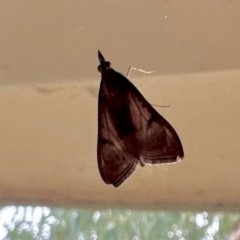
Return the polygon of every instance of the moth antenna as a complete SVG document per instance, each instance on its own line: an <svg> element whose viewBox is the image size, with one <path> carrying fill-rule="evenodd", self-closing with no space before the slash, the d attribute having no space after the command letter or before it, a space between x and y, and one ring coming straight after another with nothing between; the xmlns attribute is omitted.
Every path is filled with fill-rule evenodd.
<svg viewBox="0 0 240 240"><path fill-rule="evenodd" d="M99 50L98 51L98 56L100 63L101 63L105 62L105 60L103 56Z"/></svg>
<svg viewBox="0 0 240 240"><path fill-rule="evenodd" d="M156 70L154 69L150 71L148 71L141 69L140 69L133 67L129 67L129 69L127 73L127 77L129 77L132 70L134 70L147 74L148 74L152 73Z"/></svg>

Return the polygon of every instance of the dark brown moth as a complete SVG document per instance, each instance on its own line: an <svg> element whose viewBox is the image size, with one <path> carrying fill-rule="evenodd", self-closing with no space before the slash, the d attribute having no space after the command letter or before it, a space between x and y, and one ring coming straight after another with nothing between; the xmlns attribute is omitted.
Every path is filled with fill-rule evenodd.
<svg viewBox="0 0 240 240"><path fill-rule="evenodd" d="M131 82L125 77L110 67L110 62L106 61L100 51L98 51L98 56L100 63L98 70L101 74L101 79L98 103L98 133L97 154L99 171L103 180L106 184L113 184L116 188L123 183L133 172L139 163L142 167L146 164L155 164L176 162L178 159L182 159L184 155L182 144L176 132L173 128L151 105Z"/></svg>

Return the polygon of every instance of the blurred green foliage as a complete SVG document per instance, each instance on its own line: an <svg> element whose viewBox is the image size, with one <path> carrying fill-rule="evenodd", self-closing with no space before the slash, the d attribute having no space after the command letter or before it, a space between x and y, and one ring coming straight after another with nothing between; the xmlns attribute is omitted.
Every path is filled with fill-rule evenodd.
<svg viewBox="0 0 240 240"><path fill-rule="evenodd" d="M240 214L212 212L180 212L158 211L118 210L107 209L103 210L91 209L63 208L52 208L36 206L29 206L25 207L21 206L8 206L0 208L0 240L45 240L49 239L54 240L60 240L65 239L74 240L95 240L99 239L110 240L147 240L151 239L166 240L170 239L173 240L226 240L233 226L240 218Z"/></svg>

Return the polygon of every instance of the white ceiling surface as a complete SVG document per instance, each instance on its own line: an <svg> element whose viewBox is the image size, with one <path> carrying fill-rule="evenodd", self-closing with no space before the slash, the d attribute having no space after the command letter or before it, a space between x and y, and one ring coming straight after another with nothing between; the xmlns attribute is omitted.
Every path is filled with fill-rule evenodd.
<svg viewBox="0 0 240 240"><path fill-rule="evenodd" d="M2 170L0 176L0 201L8 203L15 202L64 204L87 203L124 205L138 203L138 206L165 206L177 203L181 206L189 207L204 206L222 206L231 202L236 205L240 204L234 197L240 194L240 190L235 183L239 181L239 171L240 101L239 69L240 65L240 2L231 0L208 0L190 1L178 0L118 1L114 0L102 1L15 1L0 1L0 165ZM170 108L156 108L176 129L182 141L186 156L183 162L178 164L138 168L126 183L117 190L103 183L98 172L96 154L97 118L97 97L100 75L97 71L98 62L97 53L99 48L106 59L112 62L115 69L125 73L130 65L148 70L157 69L151 76L136 72L131 75L132 82L138 86L151 103L162 104L171 104Z"/></svg>
<svg viewBox="0 0 240 240"><path fill-rule="evenodd" d="M0 1L0 30L1 34L0 45L1 83L12 84L45 82L78 80L76 81L93 80L98 77L96 70L97 60L97 50L99 49L123 71L131 65L146 68L156 67L156 74L173 74L238 68L240 64L240 42L239 27L240 17L239 13L240 2L231 0L212 0L186 1L182 0L142 1L137 0L125 1L110 0L98 1L67 1L63 0L49 1Z"/></svg>

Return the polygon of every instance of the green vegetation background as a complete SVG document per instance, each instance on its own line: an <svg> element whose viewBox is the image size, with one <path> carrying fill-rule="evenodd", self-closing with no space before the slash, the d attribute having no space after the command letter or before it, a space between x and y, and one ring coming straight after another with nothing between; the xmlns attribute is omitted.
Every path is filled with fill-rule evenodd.
<svg viewBox="0 0 240 240"><path fill-rule="evenodd" d="M108 240L147 240L152 239L165 240L169 239L174 240L212 240L223 240L227 239L233 227L240 220L240 215L231 213L207 212L177 212L155 211L119 210L105 209L106 210L88 209L66 208L52 208L36 206L34 207L30 206L26 207L20 206L8 206L0 208L0 239L9 240L41 240L52 239L60 240L64 239L75 240L73 239L82 240L88 239L93 240L101 239Z"/></svg>

